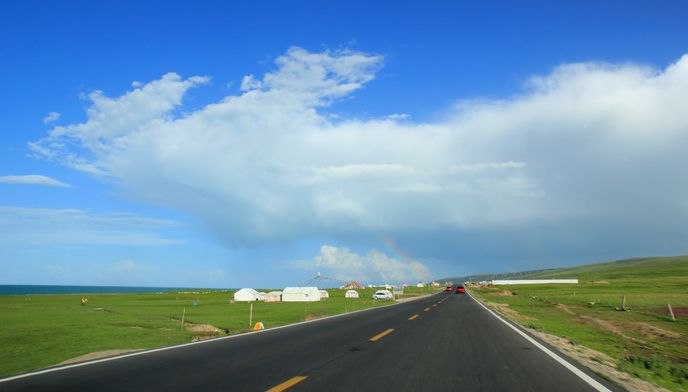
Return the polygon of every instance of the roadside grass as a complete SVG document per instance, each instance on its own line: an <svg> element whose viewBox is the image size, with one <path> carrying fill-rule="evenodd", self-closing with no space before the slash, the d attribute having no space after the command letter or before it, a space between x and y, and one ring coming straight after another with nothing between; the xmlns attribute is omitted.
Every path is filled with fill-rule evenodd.
<svg viewBox="0 0 688 392"><path fill-rule="evenodd" d="M85 295L0 295L0 377L52 366L66 360L90 353L117 349L147 349L190 342L199 339L249 331L249 303L230 304L234 291L179 291L164 293L110 294L87 294L88 306L80 306L80 299ZM308 303L253 303L253 323L260 321L268 328L321 317L390 304L392 302L370 299L375 289L358 290L360 299L344 299L345 290L329 289L330 299ZM410 288L404 291L407 296L424 294L422 289ZM201 324L209 324L216 328L190 328ZM185 309L185 328L181 329L181 319Z"/></svg>
<svg viewBox="0 0 688 392"><path fill-rule="evenodd" d="M643 259L598 264L531 276L527 278L571 277L579 279L579 285L518 285L476 288L471 288L471 293L483 300L491 303L506 316L531 329L566 338L573 344L581 345L606 354L614 360L617 369L668 389L678 391L688 391L688 314L680 312L688 307L688 256L665 258ZM675 322L665 311L668 303L678 310ZM629 311L619 311L624 295Z"/></svg>

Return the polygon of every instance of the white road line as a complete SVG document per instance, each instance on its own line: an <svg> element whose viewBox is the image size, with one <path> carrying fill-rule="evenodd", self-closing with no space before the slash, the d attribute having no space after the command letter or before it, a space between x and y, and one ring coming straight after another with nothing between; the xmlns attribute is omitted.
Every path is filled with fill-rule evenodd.
<svg viewBox="0 0 688 392"><path fill-rule="evenodd" d="M469 296L477 303L499 320L508 326L532 344L544 352L549 356L587 383L596 390L600 392L612 392L612 391L558 355L521 330L510 323L477 300L469 293Z"/></svg>
<svg viewBox="0 0 688 392"><path fill-rule="evenodd" d="M375 307L314 319L281 326L274 327L262 330L254 331L211 339L159 348L155 349L144 350L127 354L95 360L67 365L58 367L49 368L33 372L21 374L6 378L0 379L0 383L6 382L38 375L60 371L89 365L132 357L163 351L171 350L195 345L213 343L225 340L239 338L261 333L266 333L277 330L325 320L349 315L392 306L399 305L410 302L410 301L396 303ZM429 296L420 296L414 299L426 298Z"/></svg>

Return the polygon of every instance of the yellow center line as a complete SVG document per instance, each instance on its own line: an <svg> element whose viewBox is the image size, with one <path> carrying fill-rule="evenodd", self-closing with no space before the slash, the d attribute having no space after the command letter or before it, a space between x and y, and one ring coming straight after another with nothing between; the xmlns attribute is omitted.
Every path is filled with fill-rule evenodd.
<svg viewBox="0 0 688 392"><path fill-rule="evenodd" d="M280 392L285 390L299 383L307 378L307 376L296 376L286 381L267 390L266 392Z"/></svg>
<svg viewBox="0 0 688 392"><path fill-rule="evenodd" d="M419 317L419 316L420 315L416 314L407 319L409 320L413 320Z"/></svg>
<svg viewBox="0 0 688 392"><path fill-rule="evenodd" d="M387 335L393 332L395 330L390 328L376 335L369 339L369 341L373 342L378 340Z"/></svg>
<svg viewBox="0 0 688 392"><path fill-rule="evenodd" d="M427 307L423 310L426 312L430 311L430 309L431 308Z"/></svg>

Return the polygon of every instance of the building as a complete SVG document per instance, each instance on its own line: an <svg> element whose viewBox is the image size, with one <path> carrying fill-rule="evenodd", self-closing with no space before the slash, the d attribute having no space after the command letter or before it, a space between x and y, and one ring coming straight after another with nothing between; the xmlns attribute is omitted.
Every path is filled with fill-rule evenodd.
<svg viewBox="0 0 688 392"><path fill-rule="evenodd" d="M265 298L265 302L281 302L282 295L282 291L271 291L269 292L268 292Z"/></svg>
<svg viewBox="0 0 688 392"><path fill-rule="evenodd" d="M328 291L324 290L319 290L321 299L328 298L329 298L329 294Z"/></svg>
<svg viewBox="0 0 688 392"><path fill-rule="evenodd" d="M320 301L321 297L320 290L316 287L286 287L282 292L282 302L309 302Z"/></svg>
<svg viewBox="0 0 688 392"><path fill-rule="evenodd" d="M528 280L493 280L488 283L495 285L508 285L531 284L578 284L578 279L532 279Z"/></svg>
<svg viewBox="0 0 688 392"><path fill-rule="evenodd" d="M340 286L340 289L364 289L365 287L359 283L355 281L352 281L344 285Z"/></svg>
<svg viewBox="0 0 688 392"><path fill-rule="evenodd" d="M425 285L421 282L419 282L416 286L416 287L421 288L425 287Z"/></svg>
<svg viewBox="0 0 688 392"><path fill-rule="evenodd" d="M234 293L234 301L247 302L257 301L261 301L265 299L259 292L254 289L250 288L243 288Z"/></svg>
<svg viewBox="0 0 688 392"><path fill-rule="evenodd" d="M345 298L359 298L359 294L356 290L350 289L345 292Z"/></svg>

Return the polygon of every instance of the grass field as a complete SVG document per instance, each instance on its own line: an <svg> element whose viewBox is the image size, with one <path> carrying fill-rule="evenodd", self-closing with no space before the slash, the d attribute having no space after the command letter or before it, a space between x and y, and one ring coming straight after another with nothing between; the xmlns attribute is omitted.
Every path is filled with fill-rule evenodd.
<svg viewBox="0 0 688 392"><path fill-rule="evenodd" d="M107 294L88 295L88 306L80 306L81 295L0 295L0 377L51 366L85 354L109 350L144 349L189 342L195 339L239 333L249 330L249 303L230 303L234 293L230 291L211 291L165 293ZM375 289L359 290L360 299L344 299L344 290L330 289L330 298L319 302L303 303L253 303L253 322L262 321L267 328L330 315L390 304L391 301L371 300L371 296ZM423 295L424 289L410 288L405 290L405 296ZM186 327L181 329L181 320L184 309Z"/></svg>
<svg viewBox="0 0 688 392"><path fill-rule="evenodd" d="M688 256L677 257L638 259L591 265L528 276L528 278L579 278L580 285L518 285L471 289L471 293L489 303L507 317L533 330L566 338L570 344L589 348L606 355L603 359L612 363L617 369L671 390L688 392ZM676 321L672 321L668 313L667 304L671 304L676 314ZM618 311L625 295L628 311Z"/></svg>

